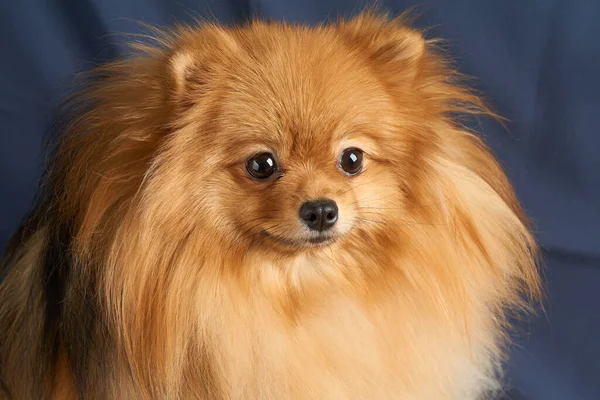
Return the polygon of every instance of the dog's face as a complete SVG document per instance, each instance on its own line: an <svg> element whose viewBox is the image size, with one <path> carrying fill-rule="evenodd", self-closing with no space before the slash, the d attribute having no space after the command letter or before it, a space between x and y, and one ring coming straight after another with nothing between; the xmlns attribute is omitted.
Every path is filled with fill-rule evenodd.
<svg viewBox="0 0 600 400"><path fill-rule="evenodd" d="M366 71L352 71L350 65L343 63L331 69L335 56L324 66L313 60L292 59L268 60L258 79L248 79L247 89L227 94L223 100L222 125L217 134L224 145L218 149L228 167L220 171L220 179L228 184L221 187L217 195L220 210L231 219L239 235L268 246L275 245L299 250L326 245L343 238L358 225L375 224L386 216L376 214L376 210L392 207L399 194L393 170L386 160L377 136L389 128L385 122L393 112L384 92ZM273 69L273 61L281 64ZM294 74L285 74L286 68ZM322 62L322 53L317 59Z"/></svg>
<svg viewBox="0 0 600 400"><path fill-rule="evenodd" d="M427 138L407 131L408 123L392 94L393 90L379 77L367 55L351 50L341 32L325 31L307 32L303 38L293 38L277 28L255 27L248 31L220 34L219 43L227 43L227 48L213 65L200 67L192 46L181 51L171 64L177 73L186 77L180 84L181 96L188 100L182 112L186 122L171 144L185 161L187 174L199 186L194 199L210 217L207 221L221 236L235 242L283 252L315 251L351 238L388 229L405 212L404 201L414 166L418 164ZM410 77L402 78L405 108L413 107ZM202 82L194 82L192 76L204 74Z"/></svg>

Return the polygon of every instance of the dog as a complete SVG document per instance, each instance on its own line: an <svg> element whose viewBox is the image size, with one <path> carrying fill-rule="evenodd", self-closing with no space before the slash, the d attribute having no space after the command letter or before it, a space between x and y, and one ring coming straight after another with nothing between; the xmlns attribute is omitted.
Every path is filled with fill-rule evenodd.
<svg viewBox="0 0 600 400"><path fill-rule="evenodd" d="M2 266L5 277L0 286L0 373L3 399L342 399L471 400L492 398L502 391L502 370L512 315L529 311L541 294L536 244L528 221L503 170L485 143L463 125L464 118L482 115L500 119L465 82L435 40L429 40L407 20L367 10L356 16L312 27L258 20L229 28L208 22L154 34L154 44L137 46L135 55L92 70L84 87L66 103L70 113L39 190L39 199L9 245Z"/></svg>

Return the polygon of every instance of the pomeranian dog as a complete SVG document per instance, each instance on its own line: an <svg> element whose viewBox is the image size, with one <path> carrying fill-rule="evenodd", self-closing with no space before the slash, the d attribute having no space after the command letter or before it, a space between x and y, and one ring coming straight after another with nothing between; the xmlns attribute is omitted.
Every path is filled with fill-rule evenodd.
<svg viewBox="0 0 600 400"><path fill-rule="evenodd" d="M452 68L436 44L403 20L365 11L358 16L313 27L256 20L242 26L225 27L207 23L157 36L156 46L138 46L141 54L97 69L85 88L70 100L71 114L40 190L39 202L13 239L3 260L3 281L0 287L0 354L2 399L343 399L468 400L493 398L500 391L511 311L526 311L540 293L535 241L508 180L490 151L461 121L466 115L493 114Z"/></svg>

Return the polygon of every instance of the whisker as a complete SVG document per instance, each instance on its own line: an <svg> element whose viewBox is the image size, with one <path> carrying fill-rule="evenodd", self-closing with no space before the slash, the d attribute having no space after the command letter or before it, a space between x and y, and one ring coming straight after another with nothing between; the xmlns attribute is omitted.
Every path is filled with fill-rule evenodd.
<svg viewBox="0 0 600 400"><path fill-rule="evenodd" d="M341 195L342 195L350 191L351 190L356 189L368 184L377 184L378 180L372 180L364 182L363 182L350 187L336 194ZM397 186L393 185L379 185L379 187L382 187L393 188Z"/></svg>
<svg viewBox="0 0 600 400"><path fill-rule="evenodd" d="M406 225L413 225L434 226L446 226L446 224L439 224L427 222L412 220L403 219L395 217L394 216L394 221L399 221ZM387 215L383 213L379 213L371 211L363 211L362 214L367 214L379 216L383 217Z"/></svg>
<svg viewBox="0 0 600 400"><path fill-rule="evenodd" d="M356 217L356 220L360 220L361 221L373 223L381 225L387 226L387 223L384 222L361 217Z"/></svg>
<svg viewBox="0 0 600 400"><path fill-rule="evenodd" d="M407 208L405 207L357 207L357 209L373 209L392 210L404 210ZM420 205L418 208L424 208L431 207L444 204L446 203L446 200L443 200L439 201L427 204Z"/></svg>
<svg viewBox="0 0 600 400"><path fill-rule="evenodd" d="M373 197L381 193L375 193L375 194L357 199L357 200L349 204L353 205L358 203L363 202L367 200L374 201L379 201L387 199L391 197L395 196L395 194L390 194L386 196L378 198L373 199Z"/></svg>

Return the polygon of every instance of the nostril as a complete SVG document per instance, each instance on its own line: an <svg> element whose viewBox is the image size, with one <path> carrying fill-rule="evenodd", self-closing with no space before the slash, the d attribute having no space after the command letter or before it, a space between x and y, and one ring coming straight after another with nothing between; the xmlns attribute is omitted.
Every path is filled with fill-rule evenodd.
<svg viewBox="0 0 600 400"><path fill-rule="evenodd" d="M299 211L300 218L309 229L319 231L323 231L331 228L336 222L338 218L338 209L336 203L331 200L318 200L314 201L309 201L302 204Z"/></svg>

